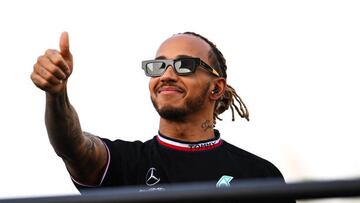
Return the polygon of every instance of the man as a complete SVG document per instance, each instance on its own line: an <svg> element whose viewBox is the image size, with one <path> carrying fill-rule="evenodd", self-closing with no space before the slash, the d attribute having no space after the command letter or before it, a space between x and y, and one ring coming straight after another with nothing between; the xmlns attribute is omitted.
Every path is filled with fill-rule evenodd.
<svg viewBox="0 0 360 203"><path fill-rule="evenodd" d="M158 184L197 181L214 181L214 185L219 187L231 185L231 179L238 180L260 178L283 178L279 170L271 163L263 159L230 144L220 138L220 132L214 129L216 117L230 107L234 119L234 108L242 118L249 119L249 114L244 104L233 88L226 83L226 62L222 54L213 43L198 34L189 32L175 35L163 42L157 51L155 60L142 61L142 67L146 75L150 77L149 88L152 103L160 116L159 133L152 139L144 143L139 141L129 142L119 140L113 141L95 136L82 130L75 110L71 104L67 95L67 82L73 70L73 62L69 47L69 38L65 31L60 38L60 50L47 50L44 55L39 57L34 67L31 78L35 85L46 92L46 107L45 118L47 130L50 141L56 152L63 160L77 188L142 185L153 189ZM236 107L235 100L240 106Z"/></svg>

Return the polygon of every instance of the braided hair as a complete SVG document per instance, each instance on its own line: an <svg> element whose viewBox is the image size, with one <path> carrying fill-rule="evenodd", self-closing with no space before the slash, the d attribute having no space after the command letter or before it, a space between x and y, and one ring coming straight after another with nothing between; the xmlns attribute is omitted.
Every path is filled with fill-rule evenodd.
<svg viewBox="0 0 360 203"><path fill-rule="evenodd" d="M248 110L246 106L240 97L236 92L234 88L229 85L227 85L224 93L215 103L213 118L214 125L216 123L216 119L223 120L218 116L230 107L232 114L232 121L236 120L235 119L234 112L234 108L240 117L244 118L249 121L249 114ZM179 33L181 34L191 35L199 38L203 40L210 45L211 49L209 53L209 57L212 63L216 65L214 67L220 74L225 80L227 77L226 71L227 69L226 60L220 50L216 46L216 45L204 37L199 34L192 32ZM239 107L236 105L235 101L238 103Z"/></svg>

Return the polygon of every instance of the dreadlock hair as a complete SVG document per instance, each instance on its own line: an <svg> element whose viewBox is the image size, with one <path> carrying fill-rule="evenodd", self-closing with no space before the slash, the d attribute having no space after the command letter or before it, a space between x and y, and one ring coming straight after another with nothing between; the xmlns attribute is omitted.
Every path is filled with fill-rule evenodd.
<svg viewBox="0 0 360 203"><path fill-rule="evenodd" d="M230 107L232 114L232 121L236 120L235 119L234 112L234 108L241 118L245 118L249 122L249 114L248 110L246 106L240 97L236 92L234 88L229 85L227 85L224 93L215 103L213 118L214 126L216 123L216 119L223 120L218 116ZM203 40L210 45L211 49L209 53L209 57L212 63L215 64L214 68L219 72L221 76L226 80L227 76L226 70L227 70L226 60L220 50L216 46L216 45L204 37L199 34L192 32L179 33L181 34L191 35L199 38ZM238 103L239 107L236 105L235 101Z"/></svg>

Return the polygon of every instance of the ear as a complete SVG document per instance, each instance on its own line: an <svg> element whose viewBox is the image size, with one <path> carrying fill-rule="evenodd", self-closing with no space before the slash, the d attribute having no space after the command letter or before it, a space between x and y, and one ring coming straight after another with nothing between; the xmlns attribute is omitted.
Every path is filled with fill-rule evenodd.
<svg viewBox="0 0 360 203"><path fill-rule="evenodd" d="M210 99L215 101L219 99L223 94L225 91L227 84L225 79L221 77L222 78L217 78L213 80L211 85L210 88Z"/></svg>

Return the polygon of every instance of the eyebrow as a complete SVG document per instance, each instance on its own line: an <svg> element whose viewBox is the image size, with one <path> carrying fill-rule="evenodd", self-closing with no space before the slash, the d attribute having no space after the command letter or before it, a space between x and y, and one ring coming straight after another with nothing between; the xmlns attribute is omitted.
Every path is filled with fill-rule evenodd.
<svg viewBox="0 0 360 203"><path fill-rule="evenodd" d="M178 55L174 58L176 59L185 58L196 58L194 56L186 55ZM154 59L158 60L169 59L167 57L163 56L159 56Z"/></svg>

